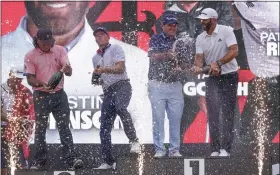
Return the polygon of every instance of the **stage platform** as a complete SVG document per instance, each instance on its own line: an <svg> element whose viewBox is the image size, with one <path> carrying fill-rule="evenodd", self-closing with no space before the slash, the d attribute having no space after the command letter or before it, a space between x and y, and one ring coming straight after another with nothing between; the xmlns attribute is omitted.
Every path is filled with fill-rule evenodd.
<svg viewBox="0 0 280 175"><path fill-rule="evenodd" d="M100 158L99 151L100 145L76 145L76 149L82 157L85 163L85 168L78 170L65 172L67 168L60 160L60 152L59 145L49 145L49 151L53 155L49 155L49 160L45 167L47 170L17 170L15 175L92 175L96 174L101 175L277 175L277 167L279 175L279 144L265 145L264 159L257 159L256 155L258 147L252 144L248 145L241 144L235 145L232 151L232 156L228 158L218 157L209 157L209 144L190 144L186 145L182 145L182 154L185 155L181 158L171 158L167 157L159 158L153 158L153 149L152 145L144 145L143 153L139 155L133 154L129 154L129 145L114 145L113 149L117 162L117 168L115 171L111 170L94 170L102 161ZM274 172L272 168L274 164Z"/></svg>

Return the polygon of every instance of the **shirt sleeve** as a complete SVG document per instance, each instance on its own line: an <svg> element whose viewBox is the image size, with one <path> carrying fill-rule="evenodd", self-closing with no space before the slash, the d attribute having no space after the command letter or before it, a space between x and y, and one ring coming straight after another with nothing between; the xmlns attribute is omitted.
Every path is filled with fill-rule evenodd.
<svg viewBox="0 0 280 175"><path fill-rule="evenodd" d="M116 62L125 61L125 55L124 51L121 46L117 46L115 49L115 52L114 59L113 59L116 64Z"/></svg>
<svg viewBox="0 0 280 175"><path fill-rule="evenodd" d="M196 54L203 54L202 43L200 37L197 37L195 47L196 45L195 49L196 47Z"/></svg>
<svg viewBox="0 0 280 175"><path fill-rule="evenodd" d="M234 33L232 28L228 27L225 31L225 36L226 38L225 39L227 47L229 47L235 44L237 44L237 41Z"/></svg>
<svg viewBox="0 0 280 175"><path fill-rule="evenodd" d="M66 49L63 47L62 46L60 57L60 61L62 66L67 65L65 64L70 64L70 63Z"/></svg>
<svg viewBox="0 0 280 175"><path fill-rule="evenodd" d="M96 66L96 58L97 60L96 56L93 56L92 58L92 62L93 68L96 68L97 64Z"/></svg>
<svg viewBox="0 0 280 175"><path fill-rule="evenodd" d="M26 54L24 60L24 70L25 74L30 74L35 75L36 73L36 71L34 63L32 58L30 54Z"/></svg>

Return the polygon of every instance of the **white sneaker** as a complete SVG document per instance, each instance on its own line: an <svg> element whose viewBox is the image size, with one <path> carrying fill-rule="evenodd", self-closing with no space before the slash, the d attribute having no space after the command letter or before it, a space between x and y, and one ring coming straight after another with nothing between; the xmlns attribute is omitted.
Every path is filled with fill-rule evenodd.
<svg viewBox="0 0 280 175"><path fill-rule="evenodd" d="M139 142L132 142L131 145L130 153L137 153L137 154L141 153L141 146Z"/></svg>
<svg viewBox="0 0 280 175"><path fill-rule="evenodd" d="M212 152L210 156L213 157L211 156L215 157L213 156L219 156L220 153L215 151L216 152Z"/></svg>
<svg viewBox="0 0 280 175"><path fill-rule="evenodd" d="M175 150L177 151L170 151L169 153L169 157L182 157L182 156L179 151Z"/></svg>
<svg viewBox="0 0 280 175"><path fill-rule="evenodd" d="M94 168L94 169L103 170L107 170L111 169L115 170L116 168L116 163L114 163L111 165L110 165L106 163L102 163L98 168Z"/></svg>
<svg viewBox="0 0 280 175"><path fill-rule="evenodd" d="M230 156L230 152L229 154L225 149L221 149L220 152L219 156L223 157L227 157Z"/></svg>
<svg viewBox="0 0 280 175"><path fill-rule="evenodd" d="M164 157L166 154L166 152L164 151L159 150L158 152L157 150L154 156L156 158Z"/></svg>

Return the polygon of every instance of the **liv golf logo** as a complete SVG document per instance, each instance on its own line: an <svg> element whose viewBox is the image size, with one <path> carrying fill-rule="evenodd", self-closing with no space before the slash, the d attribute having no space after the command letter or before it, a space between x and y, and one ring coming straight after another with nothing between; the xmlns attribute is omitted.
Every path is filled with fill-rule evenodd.
<svg viewBox="0 0 280 175"><path fill-rule="evenodd" d="M280 56L280 39L279 32L262 32L260 35L261 41L262 43L266 43L267 52L267 56Z"/></svg>

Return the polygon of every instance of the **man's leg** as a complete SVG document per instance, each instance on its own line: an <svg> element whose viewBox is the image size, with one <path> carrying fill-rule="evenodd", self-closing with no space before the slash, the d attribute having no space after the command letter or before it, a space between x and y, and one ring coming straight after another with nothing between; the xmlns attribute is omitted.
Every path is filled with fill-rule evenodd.
<svg viewBox="0 0 280 175"><path fill-rule="evenodd" d="M115 160L112 155L112 148L111 137L111 133L115 118L116 118L116 114L113 97L113 92L106 92L108 93L104 93L104 97L101 109L101 122L100 131L101 149L101 153L105 163L106 163L112 166L115 161Z"/></svg>
<svg viewBox="0 0 280 175"><path fill-rule="evenodd" d="M64 157L67 163L71 166L73 166L74 162L74 161L77 156L74 150L74 147L72 134L69 127L70 121L70 112L68 100L66 93L64 91L60 91L55 94L52 95L52 99L53 103L51 103L52 107L52 112L57 124L58 131L60 136L61 144L63 145L63 149Z"/></svg>
<svg viewBox="0 0 280 175"><path fill-rule="evenodd" d="M47 160L47 149L46 140L45 135L46 137L46 131L48 124L48 119L50 110L49 108L49 104L50 96L46 93L35 91L33 94L34 103L35 115L36 113L35 122L35 142L34 140L35 148L35 153L33 165L31 168L42 168L46 162Z"/></svg>
<svg viewBox="0 0 280 175"><path fill-rule="evenodd" d="M173 83L168 84L169 98L167 101L167 109L166 107L167 114L169 121L169 139L170 145L169 150L169 154L172 155L172 152L178 152L180 149L180 124L184 106L184 101L182 91L182 85L180 82L177 82Z"/></svg>
<svg viewBox="0 0 280 175"><path fill-rule="evenodd" d="M166 149L164 145L164 135L165 137L164 125L165 113L166 105L167 101L165 97L166 96L164 86L164 84L158 82L152 81L150 81L148 85L148 93L152 108L153 134L153 140L156 152L159 151L166 151Z"/></svg>
<svg viewBox="0 0 280 175"><path fill-rule="evenodd" d="M134 126L132 120L131 116L127 109L128 106L131 98L132 92L132 88L129 82L127 81L125 81L116 86L115 100L116 112L119 116L123 124L124 129L125 133L128 138L130 142L137 142L138 140L137 136L136 135L136 131Z"/></svg>
<svg viewBox="0 0 280 175"><path fill-rule="evenodd" d="M225 149L229 154L230 151L233 139L233 131L234 123L235 111L237 95L238 79L238 73L228 77L223 78L221 82L221 88L219 92L219 96L221 100L222 111L222 115L221 119L222 121L221 144L221 149Z"/></svg>
<svg viewBox="0 0 280 175"><path fill-rule="evenodd" d="M219 139L220 135L219 124L220 104L220 100L218 94L218 81L220 80L214 77L208 77L206 81L206 104L208 115L208 119L209 127L211 142L212 152L219 152L220 148L220 143Z"/></svg>

